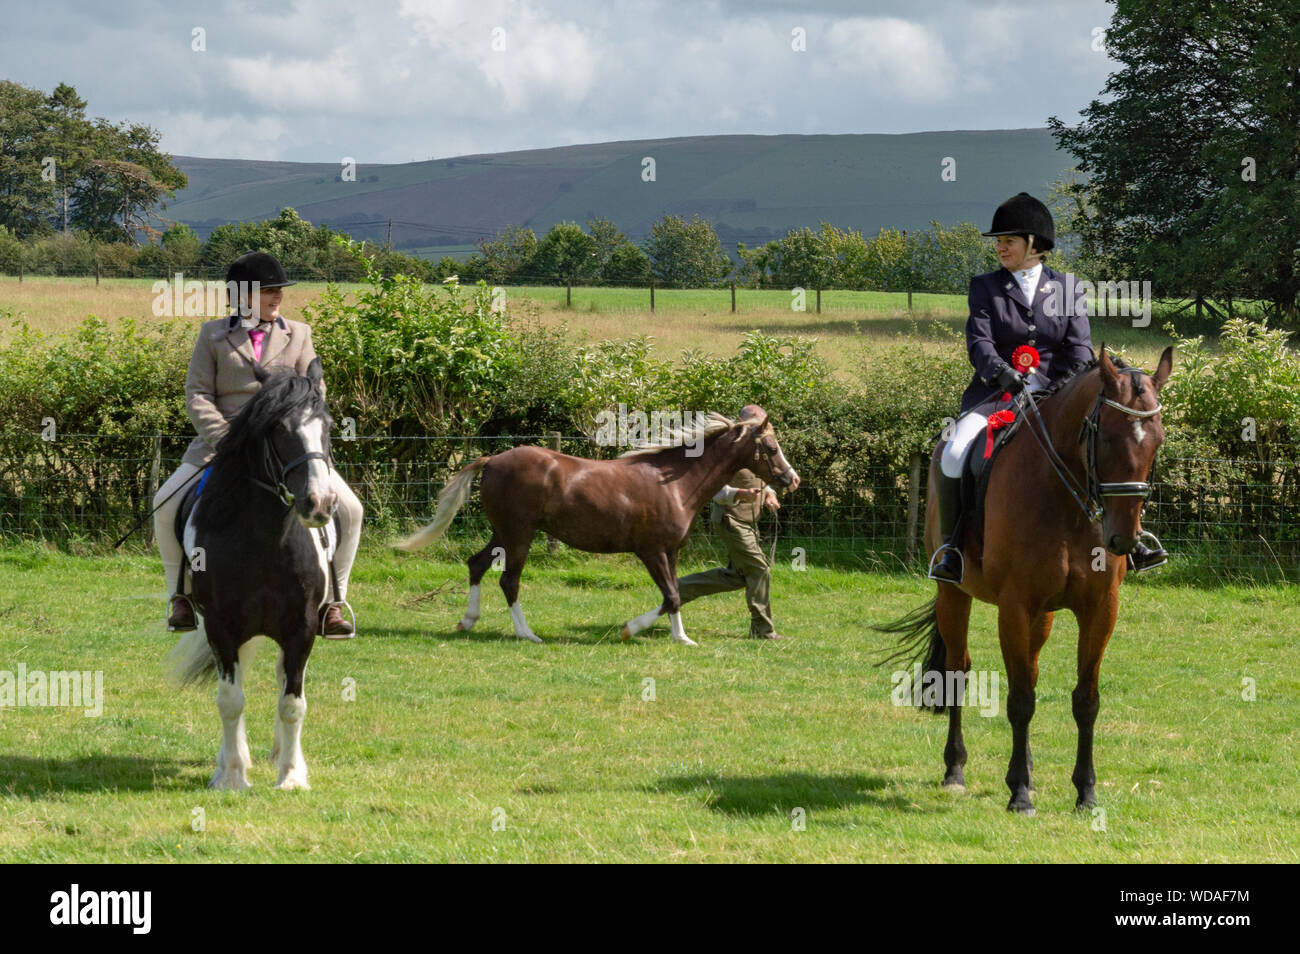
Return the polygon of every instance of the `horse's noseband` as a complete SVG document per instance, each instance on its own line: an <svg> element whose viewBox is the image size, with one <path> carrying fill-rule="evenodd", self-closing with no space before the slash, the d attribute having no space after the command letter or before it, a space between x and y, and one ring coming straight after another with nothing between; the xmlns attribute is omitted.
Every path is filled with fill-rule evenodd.
<svg viewBox="0 0 1300 954"><path fill-rule="evenodd" d="M279 498L286 507L291 507L295 501L295 496L288 488L285 482L289 474L298 467L312 460L323 460L328 468L332 468L333 464L331 457L327 453L312 451L305 453L282 465L278 453L268 437L264 442L264 451L266 476L276 481L275 486L255 477L249 478L256 484Z"/></svg>
<svg viewBox="0 0 1300 954"><path fill-rule="evenodd" d="M1085 454L1085 468L1087 477L1089 501L1097 504L1096 509L1099 516L1103 497L1138 496L1144 499L1149 497L1152 489L1149 482L1141 481L1115 482L1100 482L1097 471L1096 444L1099 431L1099 416L1102 405L1109 406L1135 419L1149 419L1162 411L1162 405L1157 401L1156 407L1146 411L1130 408L1106 397L1100 391L1093 408L1081 427L1080 440L1086 441ZM1137 368L1118 369L1130 375L1137 391L1138 377L1143 372Z"/></svg>

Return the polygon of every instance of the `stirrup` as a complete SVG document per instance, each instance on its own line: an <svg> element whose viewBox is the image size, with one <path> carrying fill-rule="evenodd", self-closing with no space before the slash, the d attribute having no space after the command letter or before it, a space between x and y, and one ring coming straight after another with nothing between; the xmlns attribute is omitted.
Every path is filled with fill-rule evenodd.
<svg viewBox="0 0 1300 954"><path fill-rule="evenodd" d="M196 605L189 594L181 593L175 593L169 598L168 607L168 620L167 631L172 632L190 632L197 629L200 616ZM175 627L170 624L172 602L178 599L181 600L189 607L191 614L195 621L195 626L185 628Z"/></svg>
<svg viewBox="0 0 1300 954"><path fill-rule="evenodd" d="M960 568L956 583L961 583L964 579L964 558L960 549L950 543L940 545L931 558L928 569L928 578L940 582L954 583L954 581L934 576L934 570L945 550L952 550L958 557Z"/></svg>
<svg viewBox="0 0 1300 954"><path fill-rule="evenodd" d="M1143 530L1139 535L1139 542L1146 546L1149 551L1165 552L1166 556L1158 561L1143 567L1137 567L1131 553L1126 557L1129 569L1135 572L1145 572L1159 567L1168 563L1168 556L1159 540L1153 533ZM1150 543L1145 542L1149 539Z"/></svg>
<svg viewBox="0 0 1300 954"><path fill-rule="evenodd" d="M318 622L319 635L326 639L337 640L345 640L355 638L357 631L357 627L355 613L350 603L344 599L336 601L327 601L322 608ZM324 632L325 628L324 622L326 616L331 608L336 606L346 613L352 625L352 632L348 634L339 634L329 635Z"/></svg>

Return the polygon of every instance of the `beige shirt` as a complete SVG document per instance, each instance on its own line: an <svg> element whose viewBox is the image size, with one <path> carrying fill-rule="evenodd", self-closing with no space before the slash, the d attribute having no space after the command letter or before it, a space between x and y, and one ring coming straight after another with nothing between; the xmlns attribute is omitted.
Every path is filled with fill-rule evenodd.
<svg viewBox="0 0 1300 954"><path fill-rule="evenodd" d="M203 322L190 360L186 378L186 408L198 434L186 451L184 462L203 467L210 461L229 427L229 422L262 386L255 376L253 350L248 330L237 323L233 328L228 317ZM286 366L303 375L315 354L309 325L282 318L284 328L277 322L272 324L262 346L260 367Z"/></svg>

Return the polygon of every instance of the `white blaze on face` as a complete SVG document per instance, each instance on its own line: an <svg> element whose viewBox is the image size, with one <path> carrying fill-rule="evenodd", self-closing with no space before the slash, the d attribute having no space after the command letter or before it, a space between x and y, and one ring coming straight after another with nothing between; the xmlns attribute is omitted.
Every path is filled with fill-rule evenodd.
<svg viewBox="0 0 1300 954"><path fill-rule="evenodd" d="M1140 444L1144 439L1145 433L1141 420L1135 419L1131 421L1135 436L1135 440Z"/></svg>
<svg viewBox="0 0 1300 954"><path fill-rule="evenodd" d="M307 453L324 453L327 434L326 429L327 425L324 417L310 417L308 409L304 409L303 416L296 429ZM307 493L326 494L329 489L329 471L325 459L314 458L303 464L308 470Z"/></svg>

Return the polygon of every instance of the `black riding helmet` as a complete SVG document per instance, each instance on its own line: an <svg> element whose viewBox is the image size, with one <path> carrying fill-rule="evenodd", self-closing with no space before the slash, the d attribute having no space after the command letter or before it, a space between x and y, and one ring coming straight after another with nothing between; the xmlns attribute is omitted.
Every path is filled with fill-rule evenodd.
<svg viewBox="0 0 1300 954"><path fill-rule="evenodd" d="M1044 253L1054 248L1054 221L1045 204L1025 192L1021 192L1002 203L995 212L991 229L981 234L987 237L1010 235L1032 236L1032 249Z"/></svg>
<svg viewBox="0 0 1300 954"><path fill-rule="evenodd" d="M284 269L275 257L269 253L258 251L249 251L237 258L229 267L226 277L227 286L232 282L247 283L258 282L261 289L274 288L297 284L289 279Z"/></svg>

